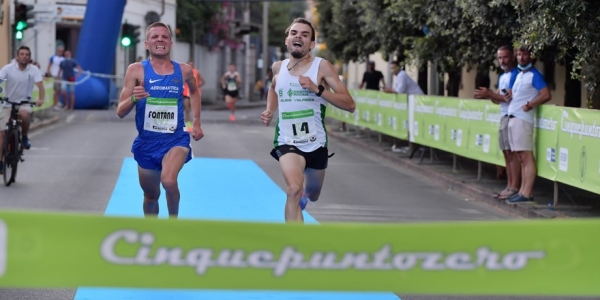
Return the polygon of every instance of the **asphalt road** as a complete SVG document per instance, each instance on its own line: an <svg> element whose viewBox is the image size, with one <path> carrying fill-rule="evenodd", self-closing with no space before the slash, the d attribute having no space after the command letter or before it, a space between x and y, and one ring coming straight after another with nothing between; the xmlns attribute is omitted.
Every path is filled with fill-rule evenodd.
<svg viewBox="0 0 600 300"><path fill-rule="evenodd" d="M114 111L77 111L70 115L66 115L60 123L37 131L30 136L32 147L25 155L26 162L20 165L16 184L9 187L0 186L0 208L55 211L103 212L115 186L124 157L131 157L130 148L136 133L132 116L122 120L118 119ZM510 219L511 217L483 204L468 201L459 195L442 189L422 177L332 139L329 151L337 153L330 161L321 198L313 208L309 206L308 210L320 223L333 221L356 222L430 222L454 220L469 221ZM208 111L203 113L202 119L205 138L192 144L195 157L234 158L252 159L283 189L284 184L278 164L269 156L274 127L266 128L257 122L261 109L239 110L237 123L228 123L226 111ZM75 290L1 289L0 299L73 299ZM415 296L399 295L404 299L551 299L549 298Z"/></svg>

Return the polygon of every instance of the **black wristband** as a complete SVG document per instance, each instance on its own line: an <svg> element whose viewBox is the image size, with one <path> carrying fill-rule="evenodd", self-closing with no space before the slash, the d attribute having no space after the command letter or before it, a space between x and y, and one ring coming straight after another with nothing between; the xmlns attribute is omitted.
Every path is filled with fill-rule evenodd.
<svg viewBox="0 0 600 300"><path fill-rule="evenodd" d="M322 85L319 85L318 88L319 92L315 94L316 96L320 97L325 89L326 88Z"/></svg>

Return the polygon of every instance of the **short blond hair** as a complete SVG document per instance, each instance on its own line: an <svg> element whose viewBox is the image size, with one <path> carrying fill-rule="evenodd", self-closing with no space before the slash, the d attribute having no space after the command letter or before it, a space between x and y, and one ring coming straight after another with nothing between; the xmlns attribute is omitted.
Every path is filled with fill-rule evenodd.
<svg viewBox="0 0 600 300"><path fill-rule="evenodd" d="M146 40L150 39L149 38L148 35L151 28L159 27L163 27L167 29L168 30L170 39L172 39L172 35L170 27L166 24L162 22L156 22L149 25L146 30Z"/></svg>

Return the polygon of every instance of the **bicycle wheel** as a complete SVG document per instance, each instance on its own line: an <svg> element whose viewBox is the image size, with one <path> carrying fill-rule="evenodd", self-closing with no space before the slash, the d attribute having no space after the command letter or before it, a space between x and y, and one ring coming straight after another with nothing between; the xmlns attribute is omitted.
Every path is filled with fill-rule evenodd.
<svg viewBox="0 0 600 300"><path fill-rule="evenodd" d="M18 146L19 142L18 138L18 134L16 130L12 130L7 133L4 146L4 158L3 175L4 183L7 187L16 180L17 168L19 159Z"/></svg>

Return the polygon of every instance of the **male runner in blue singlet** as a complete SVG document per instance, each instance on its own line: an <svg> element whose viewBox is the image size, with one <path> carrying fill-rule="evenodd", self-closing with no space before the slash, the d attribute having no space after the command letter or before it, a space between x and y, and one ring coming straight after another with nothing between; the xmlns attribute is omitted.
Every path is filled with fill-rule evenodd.
<svg viewBox="0 0 600 300"><path fill-rule="evenodd" d="M188 84L193 116L192 137L197 141L203 137L200 120L201 100L191 66L170 60L170 52L173 44L170 31L166 24L158 22L149 25L146 31L145 46L150 55L149 59L129 65L125 77L124 84L116 114L123 119L135 106L136 112L136 127L139 133L133 143L132 151L138 164L139 179L144 195L143 211L146 216L157 216L159 212L158 200L160 195L160 183L165 188L169 216L176 218L178 214L180 195L177 180L178 175L184 164L191 159L190 133L184 131L183 82Z"/></svg>

